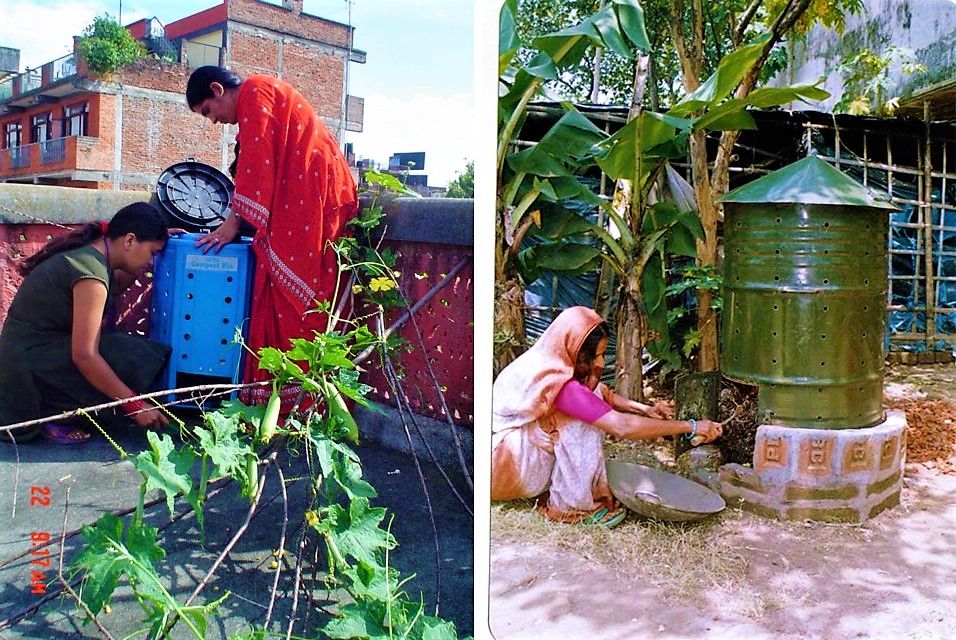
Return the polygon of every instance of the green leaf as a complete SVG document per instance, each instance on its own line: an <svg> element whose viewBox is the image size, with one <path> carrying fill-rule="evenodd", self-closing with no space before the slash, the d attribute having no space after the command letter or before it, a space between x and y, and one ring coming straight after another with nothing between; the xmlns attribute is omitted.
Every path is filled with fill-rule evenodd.
<svg viewBox="0 0 956 640"><path fill-rule="evenodd" d="M589 45L610 50L625 58L633 58L632 48L648 51L650 47L643 23L643 15L639 4L631 0L617 0L612 4L606 6L577 25L560 31L535 38L531 44L534 48L547 52L559 67L565 67L578 63Z"/></svg>
<svg viewBox="0 0 956 640"><path fill-rule="evenodd" d="M762 109L787 104L799 99L804 101L813 100L818 101L827 99L830 95L827 91L815 85L799 85L787 87L762 87L754 90L745 99L748 105Z"/></svg>
<svg viewBox="0 0 956 640"><path fill-rule="evenodd" d="M388 532L379 527L386 514L386 509L379 507L371 507L368 499L364 497L355 497L350 501L348 513L338 504L330 504L328 514L314 526L319 532L328 535L343 557L350 556L369 565L378 565L378 553L395 547L397 543L394 537Z"/></svg>
<svg viewBox="0 0 956 640"><path fill-rule="evenodd" d="M595 150L597 164L613 179L635 179L636 155L639 148L643 157L674 157L674 153L683 154L682 145L673 147L680 139L678 132L690 131L693 124L691 120L646 111L642 111L639 117L632 120L604 141L598 144ZM648 165L642 170L641 182L650 171L655 165Z"/></svg>
<svg viewBox="0 0 956 640"><path fill-rule="evenodd" d="M558 78L558 71L552 59L545 53L539 52L520 70L518 76L519 80L516 84L516 88L529 85L531 80L538 78L546 80L554 80ZM528 82L522 81L526 75L530 77Z"/></svg>
<svg viewBox="0 0 956 640"><path fill-rule="evenodd" d="M695 239L702 240L705 236L704 230L699 216L697 212L692 210L687 210L678 214L677 219L680 225L687 229Z"/></svg>
<svg viewBox="0 0 956 640"><path fill-rule="evenodd" d="M456 628L452 622L443 620L439 618L430 616L423 616L420 620L420 626L423 627L421 636L423 640L458 640L458 636Z"/></svg>
<svg viewBox="0 0 956 640"><path fill-rule="evenodd" d="M604 132L569 104L564 104L565 113L541 138L534 146L509 156L508 163L515 172L543 176L570 176L580 165L580 160L589 156L593 146L606 137Z"/></svg>
<svg viewBox="0 0 956 640"><path fill-rule="evenodd" d="M369 385L359 382L359 371L350 369L339 369L333 377L332 375L329 379L341 393L351 399L365 407L381 414L382 410L369 402L365 396L373 389Z"/></svg>
<svg viewBox="0 0 956 640"><path fill-rule="evenodd" d="M236 415L228 416L218 412L205 413L204 418L209 430L198 427L194 429L203 450L210 458L214 464L216 469L215 476L235 476L244 472L246 459L252 450L249 444L240 440L239 433L240 418Z"/></svg>
<svg viewBox="0 0 956 640"><path fill-rule="evenodd" d="M745 109L747 105L745 100L733 98L711 108L694 122L694 130L704 130L717 131L739 129L755 129L756 125L754 119Z"/></svg>
<svg viewBox="0 0 956 640"><path fill-rule="evenodd" d="M86 545L71 563L72 568L84 573L83 582L80 589L81 598L94 615L98 614L111 599L120 578L125 574L136 592L155 601L163 601L163 591L158 585L158 578L153 567L153 562L164 557L166 552L155 544L157 529L136 520L132 522L124 540L122 521L110 512L100 517L94 526L86 525L81 529Z"/></svg>
<svg viewBox="0 0 956 640"><path fill-rule="evenodd" d="M368 498L376 497L377 494L373 486L362 478L362 470L359 458L352 449L343 443L336 442L323 434L317 434L313 431L310 436L319 466L323 475L334 480L334 486L340 488L352 499L357 497ZM331 483L326 483L326 492L332 491Z"/></svg>
<svg viewBox="0 0 956 640"><path fill-rule="evenodd" d="M671 230L666 242L666 252L669 254L695 258L697 254L695 237L687 227L682 225L675 225Z"/></svg>
<svg viewBox="0 0 956 640"><path fill-rule="evenodd" d="M556 242L554 243L543 243L535 246L533 254L536 265L539 269L547 270L557 273L574 275L583 273L595 268L599 264L601 251L600 247L572 242Z"/></svg>
<svg viewBox="0 0 956 640"><path fill-rule="evenodd" d="M170 516L173 516L175 495L180 494L195 508L198 523L202 530L204 522L202 508L198 494L193 487L193 481L189 474L196 456L195 452L188 447L176 450L170 436L166 434L159 435L155 432L149 431L146 436L152 450L144 451L137 455L133 462L135 468L143 475L146 482L146 491L157 489L165 493Z"/></svg>
<svg viewBox="0 0 956 640"><path fill-rule="evenodd" d="M644 304L649 318L656 311L664 306L666 282L661 259L659 254L654 254L649 260L643 272L641 281Z"/></svg>
<svg viewBox="0 0 956 640"><path fill-rule="evenodd" d="M547 205L542 207L541 228L533 227L529 235L554 240L583 235L591 233L596 229L595 225L582 216L559 205Z"/></svg>
<svg viewBox="0 0 956 640"><path fill-rule="evenodd" d="M682 349L682 353L686 358L690 358L694 350L701 344L702 336L701 331L694 329L685 334L684 343Z"/></svg>
<svg viewBox="0 0 956 640"><path fill-rule="evenodd" d="M352 589L359 598L378 602L386 603L400 595L401 585L399 581L400 576L398 570L393 567L386 568L377 564L372 565L359 561L354 565L342 569L342 573L348 577L352 584ZM412 575L403 582L410 580Z"/></svg>
<svg viewBox="0 0 956 640"><path fill-rule="evenodd" d="M370 185L375 185L380 187L387 192L393 192L400 195L414 197L421 197L419 193L409 188L394 175L389 173L379 172L373 169L368 169L365 174L365 181Z"/></svg>
<svg viewBox="0 0 956 640"><path fill-rule="evenodd" d="M378 615L373 615L367 608L358 604L349 604L339 609L340 616L332 619L322 628L322 634L327 637L338 640L364 639L377 640L392 640L392 635L380 624Z"/></svg>
<svg viewBox="0 0 956 640"><path fill-rule="evenodd" d="M643 8L637 0L613 0L613 6L616 12L620 27L632 44L640 51L647 52L651 50L650 40L647 34Z"/></svg>
<svg viewBox="0 0 956 640"><path fill-rule="evenodd" d="M222 402L219 409L216 412L227 418L235 417L242 420L255 424L260 420L265 410L265 405L258 405L250 406L243 403L237 399L229 399Z"/></svg>
<svg viewBox="0 0 956 640"><path fill-rule="evenodd" d="M716 104L724 100L737 86L759 57L768 38L768 34L751 44L743 46L736 50L726 55L720 60L716 72L712 75L694 91L683 98L668 113L677 116L685 116L699 110Z"/></svg>
<svg viewBox="0 0 956 640"><path fill-rule="evenodd" d="M502 5L499 14L499 57L498 64L499 68L498 75L502 75L509 66L515 55L521 46L521 42L516 29L515 16L517 12L517 0L506 0Z"/></svg>

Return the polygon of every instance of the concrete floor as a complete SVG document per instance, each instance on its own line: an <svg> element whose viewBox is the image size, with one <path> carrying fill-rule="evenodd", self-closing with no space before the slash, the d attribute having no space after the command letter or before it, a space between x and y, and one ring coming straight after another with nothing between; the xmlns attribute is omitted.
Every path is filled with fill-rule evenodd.
<svg viewBox="0 0 956 640"><path fill-rule="evenodd" d="M62 596L55 579L56 555L49 570L35 564L44 557L31 554L31 535L58 537L64 529L64 507L70 489L66 528L68 532L95 521L103 512L136 507L140 477L128 460L123 460L101 435L88 442L80 445L55 445L39 440L18 446L0 445L0 638L31 638L54 639L103 637L93 624L86 624L72 599ZM390 553L390 563L405 575L418 574L404 589L413 598L422 592L428 614L434 614L437 600L440 616L455 623L460 637L473 634L473 520L433 464L421 461L437 530L437 551L424 491L412 456L371 443L364 443L358 449L365 477L380 493L373 506L385 506L394 518L391 530L400 545ZM248 531L217 572L214 581L195 602L208 603L228 591L233 593L209 622L208 639L229 638L252 623L262 625L274 574L269 568L279 541L283 507L276 473L269 474L259 511ZM158 542L168 554L156 564L169 589L181 603L191 593L247 514L249 503L234 482L209 499L206 506L205 547L200 546L196 518L190 514L172 523L164 501L148 510L149 523L161 529ZM100 614L101 623L117 640L147 626L124 578L114 596L110 614ZM314 591L317 601L306 619L300 597L296 633L310 638L328 619L319 607L330 604L320 582ZM271 629L285 632L291 610L291 571L283 573ZM111 434L133 456L147 446L144 433L130 429ZM302 511L307 491L305 480L289 483L290 512ZM287 480L306 477L304 459L284 456L281 463ZM456 469L445 469L460 494L471 505L471 493ZM46 594L33 593L31 570L45 571ZM78 534L66 541L66 563L76 553L83 539ZM174 631L174 638L194 637L180 624ZM185 501L177 500L176 513L185 511ZM317 568L321 575L326 563L321 556ZM294 543L287 538L286 552L292 552ZM58 555L59 544L49 548Z"/></svg>

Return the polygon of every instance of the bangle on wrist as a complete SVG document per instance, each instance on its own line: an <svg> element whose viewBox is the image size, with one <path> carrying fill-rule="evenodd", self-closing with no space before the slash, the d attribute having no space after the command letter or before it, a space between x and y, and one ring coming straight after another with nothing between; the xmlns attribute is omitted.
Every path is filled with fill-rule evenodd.
<svg viewBox="0 0 956 640"><path fill-rule="evenodd" d="M121 407L127 416L132 416L142 411L146 408L145 402L141 399L134 400L129 400L123 403ZM134 392L132 397L139 395Z"/></svg>
<svg viewBox="0 0 956 640"><path fill-rule="evenodd" d="M697 436L697 421L692 418L687 420L692 429L691 433L687 434L684 434L685 439L690 440Z"/></svg>

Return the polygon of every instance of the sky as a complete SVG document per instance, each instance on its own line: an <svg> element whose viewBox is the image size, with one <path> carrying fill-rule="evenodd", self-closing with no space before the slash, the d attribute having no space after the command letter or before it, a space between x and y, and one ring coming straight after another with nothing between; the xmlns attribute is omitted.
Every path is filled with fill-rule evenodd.
<svg viewBox="0 0 956 640"><path fill-rule="evenodd" d="M367 52L367 63L350 65L348 93L365 99L364 132L346 134L358 158L367 158L385 166L393 153L425 151L425 170L431 186L444 186L465 168L466 161L475 159L474 92L474 13L472 0L304 0L304 12L355 26L354 48ZM73 39L98 15L108 14L126 24L145 18L157 17L164 25L221 3L217 0L0 0L0 46L21 49L20 70L36 67L71 53Z"/></svg>

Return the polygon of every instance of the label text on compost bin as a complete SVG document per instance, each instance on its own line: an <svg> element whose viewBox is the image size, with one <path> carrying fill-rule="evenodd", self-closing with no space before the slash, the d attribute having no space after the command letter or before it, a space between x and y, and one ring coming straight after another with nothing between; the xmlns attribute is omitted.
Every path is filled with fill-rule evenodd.
<svg viewBox="0 0 956 640"><path fill-rule="evenodd" d="M186 269L205 271L238 271L238 257L232 257L211 255L195 254L188 254L186 257Z"/></svg>

